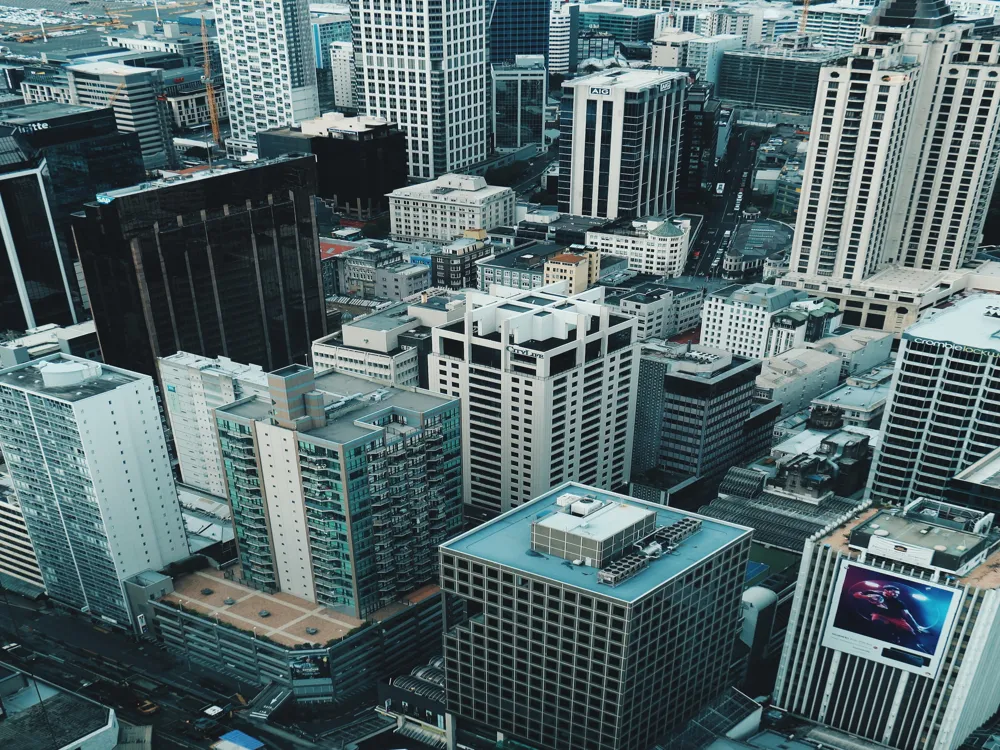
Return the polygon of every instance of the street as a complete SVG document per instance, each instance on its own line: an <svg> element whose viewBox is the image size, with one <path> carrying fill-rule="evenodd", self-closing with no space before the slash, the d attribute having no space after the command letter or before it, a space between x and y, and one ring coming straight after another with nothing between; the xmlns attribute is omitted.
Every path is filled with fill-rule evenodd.
<svg viewBox="0 0 1000 750"><path fill-rule="evenodd" d="M722 170L717 179L726 185L722 196L712 194L699 209L690 208L691 212L704 214L704 225L685 269L685 275L720 275L721 265L712 271L712 262L724 253L725 232L734 232L739 224L739 212L734 209L740 190L744 190L741 209L750 205L756 148L762 138L762 131L740 128L732 134ZM695 252L699 254L697 258L693 257Z"/></svg>
<svg viewBox="0 0 1000 750"><path fill-rule="evenodd" d="M240 707L238 692L248 701L256 691L254 687L192 664L180 663L155 643L134 641L127 636L94 626L88 619L49 609L41 611L34 603L3 592L0 597L0 641L19 644L18 648L0 653L0 660L48 681L114 708L122 721L132 724L153 726L153 748L207 748L222 734L231 729L240 729L279 750L318 746L275 728L244 720L237 712L230 718L218 715L219 725L208 737L198 737L189 731L188 722L200 718L202 709L211 705ZM138 703L148 698L160 707L156 713L144 715L137 710Z"/></svg>

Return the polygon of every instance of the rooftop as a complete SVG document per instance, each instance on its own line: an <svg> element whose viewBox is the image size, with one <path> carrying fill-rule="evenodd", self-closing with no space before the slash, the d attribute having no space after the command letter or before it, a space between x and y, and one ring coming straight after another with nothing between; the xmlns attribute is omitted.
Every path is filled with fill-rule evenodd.
<svg viewBox="0 0 1000 750"><path fill-rule="evenodd" d="M772 455L780 454L786 455L815 454L825 439L850 439L850 433L868 437L870 446L874 448L878 446L880 435L879 430L847 425L839 428L830 430L817 429L809 427L790 436L772 447Z"/></svg>
<svg viewBox="0 0 1000 750"><path fill-rule="evenodd" d="M109 726L113 719L111 710L100 704L13 669L0 665L0 681L17 688L18 681L23 687L10 694L4 694L3 701L6 717L0 724L0 746L6 750L60 750L66 747L77 747L84 738L105 729L114 734L109 738L113 745L117 738L117 731Z"/></svg>
<svg viewBox="0 0 1000 750"><path fill-rule="evenodd" d="M508 194L513 198L514 192L510 187L490 186L482 176L455 174L445 174L435 180L398 188L387 195L392 199L429 200L462 203L478 203L502 194Z"/></svg>
<svg viewBox="0 0 1000 750"><path fill-rule="evenodd" d="M656 504L574 483L567 483L484 524L442 545L442 550L458 552L624 602L633 602L681 574L695 564L751 533L749 529L709 519ZM566 494L596 496L601 502L618 504L615 508L636 508L624 512L638 514L653 511L656 515L656 526L666 526L685 519L702 519L701 529L677 545L672 553L653 559L645 569L614 587L598 583L597 570L551 555L545 555L531 549L531 532L533 524L558 512L557 499Z"/></svg>
<svg viewBox="0 0 1000 750"><path fill-rule="evenodd" d="M140 75L145 76L151 73L156 73L158 69L133 66L103 61L71 65L67 68L74 73L101 76L131 77Z"/></svg>
<svg viewBox="0 0 1000 750"><path fill-rule="evenodd" d="M376 418L395 408L407 411L424 412L452 403L457 403L457 399L414 388L390 386L382 382L328 370L315 376L314 389L323 394L327 417L326 425L299 431L300 435L337 444L345 444L361 438L372 437L385 432L412 429L405 425L375 426ZM256 421L264 421L270 418L273 406L270 396L262 395L242 399L219 408L218 412Z"/></svg>
<svg viewBox="0 0 1000 750"><path fill-rule="evenodd" d="M541 273L546 261L562 253L567 249L565 245L554 243L537 243L525 249L520 249L496 255L492 258L484 259L479 263L490 266L514 269L522 271L536 271Z"/></svg>
<svg viewBox="0 0 1000 750"><path fill-rule="evenodd" d="M757 386L763 388L776 388L835 363L839 372L840 357L816 350L803 348L797 348L788 350L778 355L763 360L761 373L757 377Z"/></svg>
<svg viewBox="0 0 1000 750"><path fill-rule="evenodd" d="M658 69L617 69L609 71L602 71L568 80L563 82L563 88L573 89L577 87L601 87L620 88L637 91L661 86L663 84L686 81L687 77L685 73Z"/></svg>
<svg viewBox="0 0 1000 750"><path fill-rule="evenodd" d="M355 318L347 323L346 325L367 330L380 331L391 331L409 325L413 327L420 324L420 320L408 312L409 305L405 303L397 303L377 312Z"/></svg>
<svg viewBox="0 0 1000 750"><path fill-rule="evenodd" d="M804 298L804 293L770 285L757 283L746 285L731 285L710 294L710 296L733 302L739 302L749 305L764 307L767 311L772 312L786 308L794 301Z"/></svg>
<svg viewBox="0 0 1000 750"><path fill-rule="evenodd" d="M244 586L234 580L226 579L223 572L208 568L185 576L174 578L174 592L165 596L161 601L179 605L210 620L217 620L247 632L255 632L257 636L264 636L280 645L290 647L339 639L364 624L362 620L286 593L267 594ZM377 622L384 620L409 606L437 593L439 587L430 585L416 590L399 602L378 610L368 620ZM316 629L317 633L307 633L307 628ZM261 610L269 613L266 618L260 615Z"/></svg>
<svg viewBox="0 0 1000 750"><path fill-rule="evenodd" d="M147 378L146 376L69 355L59 353L0 371L0 384L53 399L69 402L80 401Z"/></svg>
<svg viewBox="0 0 1000 750"><path fill-rule="evenodd" d="M1000 294L975 294L956 301L949 306L930 310L917 322L905 330L902 335L904 340L925 339L1000 354Z"/></svg>
<svg viewBox="0 0 1000 750"><path fill-rule="evenodd" d="M58 117L66 117L81 114L93 113L93 108L84 106L67 104L56 102L41 102L3 108L0 112L0 121L8 125L29 124L39 122L46 122Z"/></svg>
<svg viewBox="0 0 1000 750"><path fill-rule="evenodd" d="M244 382L267 387L267 374L260 366L251 364L241 364L223 356L211 358L189 352L179 351L174 354L159 358L161 362L176 366L195 369L234 378Z"/></svg>
<svg viewBox="0 0 1000 750"><path fill-rule="evenodd" d="M794 232L793 228L779 221L762 219L751 222L744 222L738 227L733 238L732 249L742 255L767 256L786 250L791 247Z"/></svg>
<svg viewBox="0 0 1000 750"><path fill-rule="evenodd" d="M962 481L996 488L1000 488L1000 448L987 454L982 458L962 471L954 477L954 481Z"/></svg>
<svg viewBox="0 0 1000 750"><path fill-rule="evenodd" d="M865 411L870 411L885 403L889 397L893 368L892 364L876 368L869 373L849 378L848 381L825 393L813 399L813 404L833 405L841 408Z"/></svg>
<svg viewBox="0 0 1000 750"><path fill-rule="evenodd" d="M653 17L657 15L660 11L656 9L645 9L626 7L618 2L596 2L594 3L580 4L580 13L609 14L638 18Z"/></svg>

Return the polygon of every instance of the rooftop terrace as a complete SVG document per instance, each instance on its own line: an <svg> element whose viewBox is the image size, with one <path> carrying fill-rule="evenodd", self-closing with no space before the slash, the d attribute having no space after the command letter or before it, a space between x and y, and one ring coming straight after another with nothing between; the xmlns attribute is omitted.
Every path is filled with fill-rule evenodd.
<svg viewBox="0 0 1000 750"><path fill-rule="evenodd" d="M684 572L688 568L751 533L749 529L621 495L574 483L569 483L553 489L536 499L518 507L493 520L442 545L442 550L450 550L625 602L635 601ZM625 511L638 517L644 510L656 513L656 527L668 526L682 520L694 518L702 520L701 529L677 545L673 552L652 560L646 568L616 586L598 583L598 570L552 555L541 554L531 548L532 524L561 511L556 500L564 494L578 495L581 499L589 495L605 503L616 503L638 511Z"/></svg>

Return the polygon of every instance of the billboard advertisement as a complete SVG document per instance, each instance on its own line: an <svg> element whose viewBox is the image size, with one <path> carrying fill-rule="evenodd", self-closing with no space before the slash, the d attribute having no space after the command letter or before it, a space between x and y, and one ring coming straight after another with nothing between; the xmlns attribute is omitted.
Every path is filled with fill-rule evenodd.
<svg viewBox="0 0 1000 750"><path fill-rule="evenodd" d="M293 680L305 679L330 678L330 670L327 656L310 655L300 657L290 663L290 667L291 675Z"/></svg>
<svg viewBox="0 0 1000 750"><path fill-rule="evenodd" d="M835 586L822 645L835 650L873 660L923 676L933 677L938 671L961 599L960 590L845 560L842 564Z"/></svg>

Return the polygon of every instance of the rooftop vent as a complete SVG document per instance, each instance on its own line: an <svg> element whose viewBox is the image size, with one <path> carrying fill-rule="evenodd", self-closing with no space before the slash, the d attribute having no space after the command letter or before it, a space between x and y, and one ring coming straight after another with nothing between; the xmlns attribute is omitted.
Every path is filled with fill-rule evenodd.
<svg viewBox="0 0 1000 750"><path fill-rule="evenodd" d="M985 309L984 315L987 317L1000 318L1000 305L988 305Z"/></svg>
<svg viewBox="0 0 1000 750"><path fill-rule="evenodd" d="M586 496L577 500L572 505L572 514L577 516L586 517L603 507L604 503L592 496Z"/></svg>

